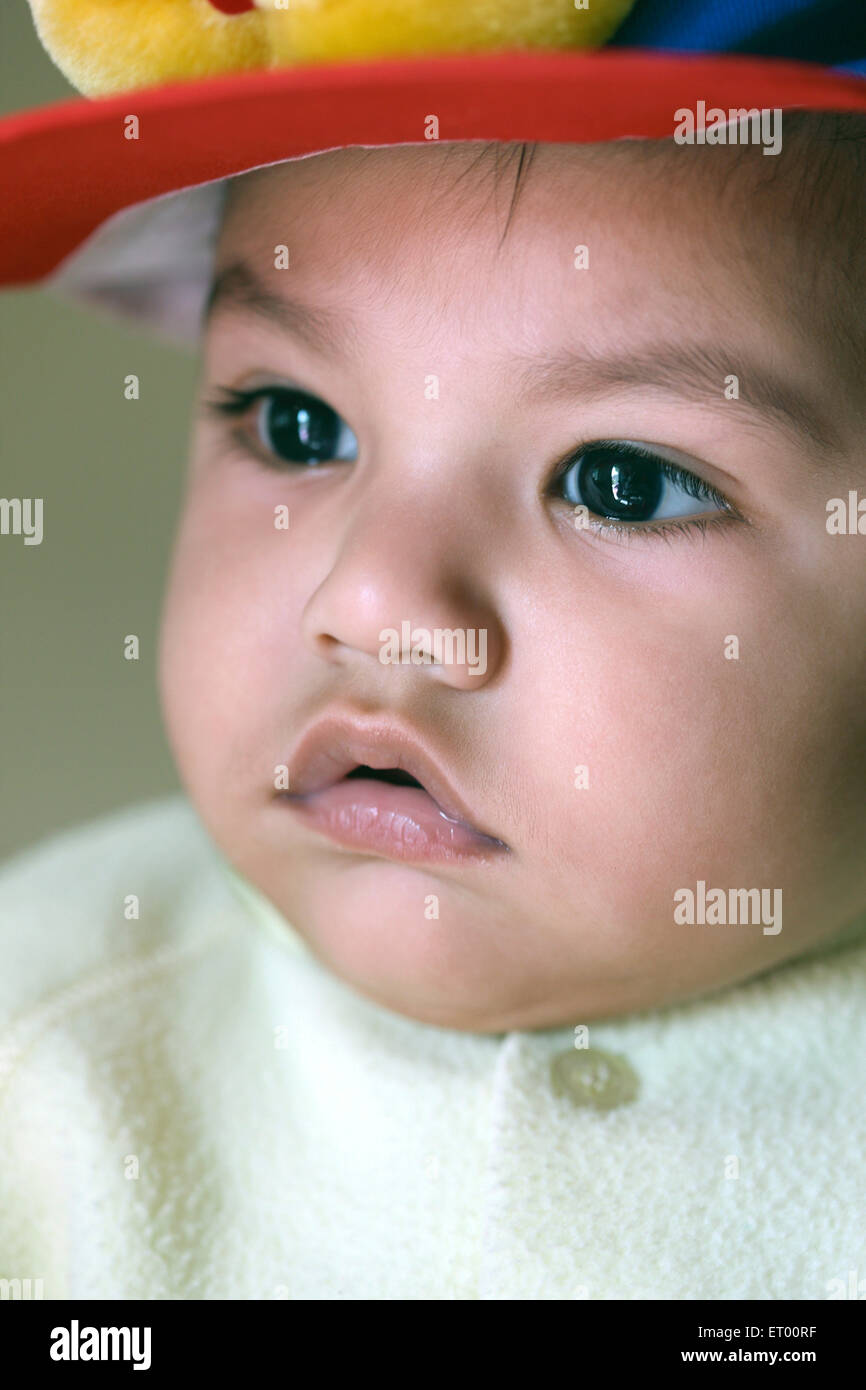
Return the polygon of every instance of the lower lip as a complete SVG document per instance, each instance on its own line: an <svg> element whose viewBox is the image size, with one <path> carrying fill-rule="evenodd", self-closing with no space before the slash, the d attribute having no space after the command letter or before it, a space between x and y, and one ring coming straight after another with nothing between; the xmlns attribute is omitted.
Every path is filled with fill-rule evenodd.
<svg viewBox="0 0 866 1390"><path fill-rule="evenodd" d="M487 836L461 821L446 816L431 797L422 789L359 778L341 781L320 791L301 796L282 793L281 798L306 824L343 846L407 862L451 862L490 860L508 848L498 840Z"/></svg>

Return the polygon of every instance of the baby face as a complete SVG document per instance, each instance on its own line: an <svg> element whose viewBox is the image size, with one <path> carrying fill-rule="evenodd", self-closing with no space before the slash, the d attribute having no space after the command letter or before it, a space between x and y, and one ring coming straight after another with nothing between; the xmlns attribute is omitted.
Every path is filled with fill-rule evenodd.
<svg viewBox="0 0 866 1390"><path fill-rule="evenodd" d="M513 170L494 171L476 145L340 151L252 173L232 185L216 254L217 292L205 335L185 505L166 597L160 661L163 708L179 771L202 820L223 853L285 915L323 963L356 990L392 1010L435 1025L487 1032L568 1025L688 998L771 968L842 927L866 908L865 536L828 531L828 500L866 494L862 420L825 332L809 266L825 252L793 234L784 176L768 182L761 152L626 142L613 147L539 146L510 209ZM763 889L762 907L732 915L700 904Z"/></svg>

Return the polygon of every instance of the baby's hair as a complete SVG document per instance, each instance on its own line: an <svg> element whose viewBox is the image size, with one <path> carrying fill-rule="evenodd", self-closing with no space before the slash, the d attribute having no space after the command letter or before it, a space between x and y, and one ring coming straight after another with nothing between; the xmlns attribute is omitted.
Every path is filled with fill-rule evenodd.
<svg viewBox="0 0 866 1390"><path fill-rule="evenodd" d="M749 179L739 196L745 218L764 216L773 236L766 260L775 259L776 273L766 275L767 292L776 294L779 310L803 339L819 337L841 377L849 383L852 404L866 410L863 387L866 371L866 335L864 317L866 298L866 116L859 113L785 111L782 122L782 149L778 156L754 158L760 151L746 146L730 146L732 174L749 160Z"/></svg>
<svg viewBox="0 0 866 1390"><path fill-rule="evenodd" d="M792 204L803 217L837 216L852 226L849 249L858 263L866 246L863 235L864 179L866 172L866 116L858 113L793 110L782 113L783 149L789 156L755 159L764 151L746 143L712 147L713 158L723 151L730 157L707 166L720 176L730 174L732 160L736 169L748 160L760 176L759 185L773 186L783 174L795 167L798 177L792 189ZM494 183L516 163L515 177L505 232L510 224L522 184L537 149L537 142L489 142L484 142L475 159L461 172L454 184L471 174L482 161L493 158ZM583 147L609 153L613 148L629 152L637 145L673 153L672 138L663 140L619 141L614 144ZM464 148L461 142L452 142L450 149ZM706 159L706 146L700 153Z"/></svg>
<svg viewBox="0 0 866 1390"><path fill-rule="evenodd" d="M500 242L505 241L517 202L521 186L527 174L537 148L537 142L502 142L492 141L484 143L475 159L460 174L455 181L455 185L475 171L481 163L492 158L493 164L493 180L494 190L498 187L501 177L509 172L512 166L516 166L510 204ZM453 142L450 148L461 148L460 142Z"/></svg>

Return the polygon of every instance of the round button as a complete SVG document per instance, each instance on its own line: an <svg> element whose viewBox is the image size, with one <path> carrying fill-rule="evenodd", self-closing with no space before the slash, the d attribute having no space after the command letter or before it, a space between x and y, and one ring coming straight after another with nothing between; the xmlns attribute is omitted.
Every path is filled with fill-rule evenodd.
<svg viewBox="0 0 866 1390"><path fill-rule="evenodd" d="M629 1063L620 1055L595 1048L573 1049L557 1054L551 1065L551 1082L555 1094L567 1097L575 1105L607 1110L629 1103L636 1098L639 1088L638 1078Z"/></svg>

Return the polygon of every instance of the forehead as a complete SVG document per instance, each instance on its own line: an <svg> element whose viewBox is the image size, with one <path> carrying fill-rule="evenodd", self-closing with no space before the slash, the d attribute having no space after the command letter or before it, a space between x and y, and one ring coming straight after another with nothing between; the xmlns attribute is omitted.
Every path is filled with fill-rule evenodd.
<svg viewBox="0 0 866 1390"><path fill-rule="evenodd" d="M671 142L623 141L603 146L537 145L519 180L515 147L460 143L331 152L255 171L230 183L216 260L223 265L241 254L264 272L272 265L275 245L289 247L294 286L337 308L349 293L353 302L374 310L386 306L447 321L459 310L464 321L475 312L522 312L543 301L548 308L577 300L589 310L636 320L650 303L663 304L668 315L691 312L696 298L723 313L735 295L753 318L765 299L768 280L781 276L778 251L770 255L778 199L767 197L744 218L752 175L741 153L728 162L720 149L677 147Z"/></svg>
<svg viewBox="0 0 866 1390"><path fill-rule="evenodd" d="M676 233L688 209L688 227L705 223L708 233L727 210L738 219L751 180L741 153L727 162L718 146L707 159L707 148L674 146L673 142L636 140L597 145L537 145L519 172L519 147L463 142L334 151L256 170L229 181L221 238L248 241L284 222L300 242L316 241L324 223L332 235L323 250L335 256L350 238L353 246L375 238L384 259L396 251L421 252L430 240L453 247L470 237L473 252L485 244L512 244L546 231L562 234L615 221L616 237L660 231ZM736 159L738 177L732 190L730 164Z"/></svg>

